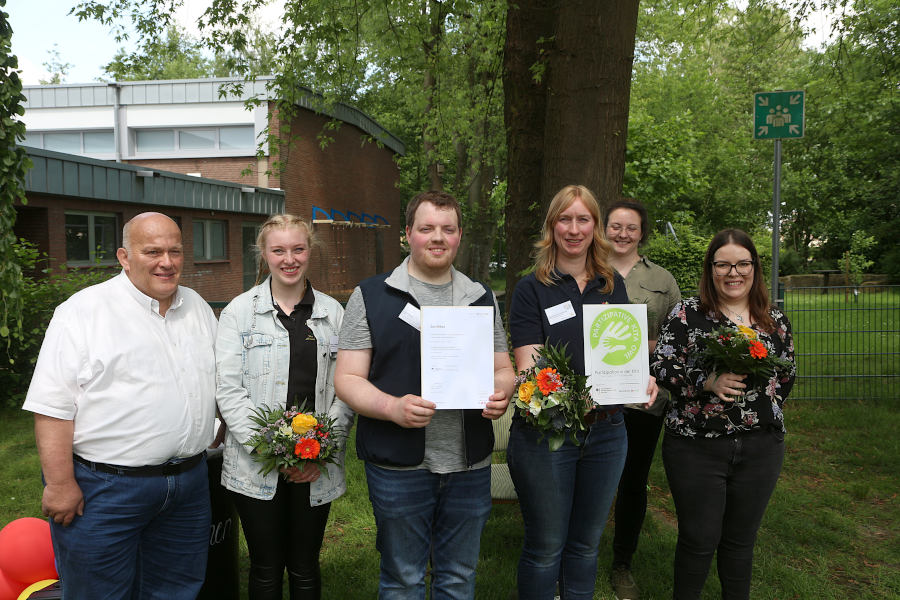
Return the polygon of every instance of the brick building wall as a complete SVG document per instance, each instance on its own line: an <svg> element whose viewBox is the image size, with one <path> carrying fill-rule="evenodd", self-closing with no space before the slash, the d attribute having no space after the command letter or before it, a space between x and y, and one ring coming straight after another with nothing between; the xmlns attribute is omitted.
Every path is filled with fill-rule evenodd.
<svg viewBox="0 0 900 600"><path fill-rule="evenodd" d="M261 166L255 156L241 157L185 158L130 160L124 161L131 164L154 169L186 174L194 174L199 173L201 177L236 183L243 185L276 188L265 173L268 168L268 159L264 159ZM259 179L260 165L266 181L261 183ZM240 174L248 168L251 172L245 176Z"/></svg>
<svg viewBox="0 0 900 600"><path fill-rule="evenodd" d="M284 168L280 176L287 211L311 219L313 206L329 212L334 209L344 214L348 211L382 216L391 226L374 228L348 226L337 221L333 224L315 224L314 229L320 245L315 249L310 268L310 278L316 286L342 300L346 299L361 279L394 268L401 260L400 238L404 228L401 217L401 196L395 186L399 173L392 150L369 140L367 134L353 125L341 122L338 129L323 129L330 119L307 110L299 110L292 123L291 136L295 143L281 150ZM318 136L324 132L333 140L322 149Z"/></svg>
<svg viewBox="0 0 900 600"><path fill-rule="evenodd" d="M368 228L341 224L316 224L314 228L319 244L314 248L310 266L310 279L317 288L342 300L346 299L360 280L396 266L401 258L400 240L403 230L400 193L395 186L399 173L392 150L369 140L365 131L343 121L337 129L324 128L332 119L305 109L298 109L293 118L290 133L292 143L282 145L279 155L257 161L256 157L131 160L129 164L182 173L199 173L204 177L254 186L263 185L284 190L286 211L312 221L314 206L329 212L334 209L344 214L347 210L358 214L381 215L391 227ZM270 101L270 131L280 131L281 122L275 103ZM231 224L229 239L240 243L240 224ZM322 149L319 138L323 132L333 139ZM284 166L280 171L269 168L277 160ZM248 166L253 169L250 175L239 175ZM215 265L207 265L211 275L217 273Z"/></svg>
<svg viewBox="0 0 900 600"><path fill-rule="evenodd" d="M243 280L242 225L252 223L258 225L265 220L265 216L173 207L158 207L157 210L175 219L180 225L183 232L185 261L181 280L182 284L192 288L209 301L229 301L243 291ZM149 209L147 205L123 203L115 203L64 196L29 193L27 207L17 206L18 214L14 233L37 244L40 250L52 257L50 267L55 271L66 268L65 215L67 211L81 211L111 213L116 215L120 226L136 215ZM223 260L204 261L194 260L193 233L193 219L206 219L223 220L227 222L226 246L227 258ZM111 268L118 270L118 265L111 260ZM121 230L116 241L121 244Z"/></svg>
<svg viewBox="0 0 900 600"><path fill-rule="evenodd" d="M299 107L292 118L291 126L279 153L258 160L257 156L128 160L129 164L144 168L184 174L199 173L200 177L247 186L285 190L285 211L312 221L314 206L326 212L356 213L352 221L358 222L361 214L378 215L388 222L388 226L371 227L349 224L338 217L334 223L313 225L319 243L313 250L309 276L315 287L344 301L360 280L396 266L401 257L400 240L403 230L400 211L402 199L395 185L400 173L394 160L395 150L372 141L364 130L343 120L333 129L331 118ZM180 221L185 241L184 284L194 288L210 301L229 301L248 285L244 270L245 243L252 237L252 226L264 221L266 216L165 206L159 209ZM58 196L42 192L30 192L28 206L20 207L16 232L34 242L59 263L50 266L58 268L66 263L65 211L80 211L116 213L120 225L139 212L152 208L146 204L135 204L79 198L77 190ZM215 261L193 261L193 219L227 220L227 259ZM274 103L269 101L270 131L281 132L281 122ZM323 149L319 138L324 134L332 139ZM270 167L277 162L282 166L279 171Z"/></svg>

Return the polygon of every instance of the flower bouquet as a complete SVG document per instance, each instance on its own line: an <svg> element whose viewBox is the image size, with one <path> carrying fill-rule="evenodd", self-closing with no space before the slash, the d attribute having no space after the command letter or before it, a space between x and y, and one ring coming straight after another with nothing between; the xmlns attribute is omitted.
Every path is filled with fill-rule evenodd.
<svg viewBox="0 0 900 600"><path fill-rule="evenodd" d="M577 373L570 367L566 354L566 346L558 347L546 345L539 349L535 365L524 371L516 378L517 390L515 401L517 411L525 419L527 423L541 432L543 437L548 437L550 450L555 451L561 447L565 440L566 435L571 435L573 442L577 443L576 432L585 429L584 416L591 406L592 402L586 376Z"/></svg>
<svg viewBox="0 0 900 600"><path fill-rule="evenodd" d="M752 328L742 325L735 327L725 327L715 328L707 336L705 347L701 352L701 359L710 370L717 373L729 372L748 375L751 380L764 380L770 378L777 369L789 369L791 365L789 361L776 357L771 349L757 334Z"/></svg>
<svg viewBox="0 0 900 600"><path fill-rule="evenodd" d="M342 447L342 438L333 418L323 413L304 413L295 406L287 410L279 408L274 409L260 408L254 410L250 418L259 428L247 443L253 448L251 456L261 464L259 472L265 475L275 469L286 467L297 467L302 469L308 461L314 464L327 476L326 463L337 463L339 453Z"/></svg>

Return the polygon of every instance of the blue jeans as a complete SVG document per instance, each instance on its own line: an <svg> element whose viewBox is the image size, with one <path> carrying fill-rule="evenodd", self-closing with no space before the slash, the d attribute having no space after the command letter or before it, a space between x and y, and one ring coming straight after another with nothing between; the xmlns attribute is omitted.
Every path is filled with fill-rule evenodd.
<svg viewBox="0 0 900 600"><path fill-rule="evenodd" d="M622 411L595 423L585 432L578 434L580 446L567 439L558 451L550 452L546 438L540 441L540 433L519 419L515 419L512 426L507 455L510 472L518 494L524 522L524 544L518 567L518 596L520 600L553 600L558 582L561 600L592 599L596 577L598 547L623 467L627 450L627 440Z"/></svg>
<svg viewBox="0 0 900 600"><path fill-rule="evenodd" d="M104 473L77 462L74 466L75 477L84 497L84 514L76 517L67 528L50 521L53 545L65 600L133 599L186 600L196 598L204 581L209 543L211 514L206 463L204 459L196 466L178 475L147 477L139 477Z"/></svg>
<svg viewBox="0 0 900 600"><path fill-rule="evenodd" d="M664 464L678 519L678 539L675 553L673 598L679 600L700 598L713 556L717 551L717 566L724 600L749 600L754 546L760 524L781 470L784 454L784 434L780 431L761 430L715 438L690 438L666 432L662 449Z"/></svg>
<svg viewBox="0 0 900 600"><path fill-rule="evenodd" d="M370 497L377 527L376 547L382 556L378 598L385 600L424 600L427 563L431 559L431 600L461 600L474 598L475 578L481 535L491 509L490 486L490 468L445 474L435 474L425 470L392 470L379 467L367 462L365 466Z"/></svg>

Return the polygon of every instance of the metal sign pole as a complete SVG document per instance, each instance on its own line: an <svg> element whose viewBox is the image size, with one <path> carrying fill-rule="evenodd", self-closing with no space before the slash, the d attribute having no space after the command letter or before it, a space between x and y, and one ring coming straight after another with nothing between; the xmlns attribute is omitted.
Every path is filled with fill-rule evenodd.
<svg viewBox="0 0 900 600"><path fill-rule="evenodd" d="M780 241L780 196L781 174L781 139L777 138L774 141L774 171L773 194L773 217L772 240L772 280L771 295L773 305L778 306L779 298L778 290L779 288L779 263Z"/></svg>

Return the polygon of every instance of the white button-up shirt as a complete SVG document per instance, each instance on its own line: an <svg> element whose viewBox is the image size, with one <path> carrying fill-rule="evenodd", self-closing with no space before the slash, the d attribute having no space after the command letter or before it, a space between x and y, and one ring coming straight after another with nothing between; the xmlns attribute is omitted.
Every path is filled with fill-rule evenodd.
<svg viewBox="0 0 900 600"><path fill-rule="evenodd" d="M47 330L23 408L47 416L74 421L73 451L91 461L128 466L158 465L172 458L193 456L203 451L214 438L215 400L215 356L216 319L207 303L193 290L179 286L171 307L161 316L158 302L138 290L123 272L109 281L81 290L57 308Z"/></svg>

